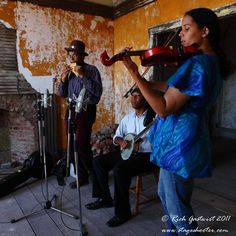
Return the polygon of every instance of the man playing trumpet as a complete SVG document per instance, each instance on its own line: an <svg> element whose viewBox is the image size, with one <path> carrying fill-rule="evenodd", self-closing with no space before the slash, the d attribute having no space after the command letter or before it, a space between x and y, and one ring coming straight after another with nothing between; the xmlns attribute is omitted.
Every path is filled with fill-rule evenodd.
<svg viewBox="0 0 236 236"><path fill-rule="evenodd" d="M85 87L86 91L86 109L82 109L75 119L74 122L76 128L76 132L78 159L78 177L80 186L88 184L88 180L89 174L88 172L91 168L92 157L93 157L91 149L90 141L92 129L92 126L95 121L96 117L96 106L100 100L102 93L102 83L99 71L94 65L87 64L84 60L88 55L85 51L85 45L82 41L78 40L73 40L70 44L65 50L66 50L71 64L64 69L61 76L61 81L59 85L59 95L73 100L75 96L78 97L83 87ZM70 151L70 160L74 162L73 140L71 140ZM70 183L70 188L76 188L76 181ZM66 117L66 122L68 119L68 110L67 108Z"/></svg>

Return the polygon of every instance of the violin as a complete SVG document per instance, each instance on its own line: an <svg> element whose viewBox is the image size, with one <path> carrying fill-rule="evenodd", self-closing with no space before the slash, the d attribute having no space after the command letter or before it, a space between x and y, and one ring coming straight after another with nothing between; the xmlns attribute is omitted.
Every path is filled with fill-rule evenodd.
<svg viewBox="0 0 236 236"><path fill-rule="evenodd" d="M199 53L198 47L194 45L192 46L179 48L177 49L173 49L173 47L169 46L164 47L160 46L157 46L147 50L127 51L119 53L115 55L110 58L105 50L100 56L100 59L103 65L107 66L111 66L113 64L118 61L122 61L125 56L138 56L140 57L141 65L147 67L159 65L172 65L176 63L178 64L182 62L188 58Z"/></svg>

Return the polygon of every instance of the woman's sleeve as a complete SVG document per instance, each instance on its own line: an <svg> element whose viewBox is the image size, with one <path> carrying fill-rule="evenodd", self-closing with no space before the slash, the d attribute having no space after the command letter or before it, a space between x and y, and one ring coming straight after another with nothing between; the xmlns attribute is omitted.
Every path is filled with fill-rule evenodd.
<svg viewBox="0 0 236 236"><path fill-rule="evenodd" d="M202 65L199 60L195 57L189 59L177 70L175 74L171 76L167 83L170 87L174 87L180 90L180 92L181 92L190 96L200 96L204 95L206 91L205 87L206 81L206 73Z"/></svg>

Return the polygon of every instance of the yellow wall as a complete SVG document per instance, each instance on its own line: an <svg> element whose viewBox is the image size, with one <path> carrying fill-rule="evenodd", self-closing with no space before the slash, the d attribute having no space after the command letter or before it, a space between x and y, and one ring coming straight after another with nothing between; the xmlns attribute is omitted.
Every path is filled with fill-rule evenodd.
<svg viewBox="0 0 236 236"><path fill-rule="evenodd" d="M115 20L114 25L114 51L115 53L119 52L122 48L127 47L133 47L133 50L146 49L148 48L148 28L171 21L175 20L182 17L185 12L190 9L198 7L207 7L212 9L217 8L228 4L236 2L232 0L185 0L157 0L157 1L134 11ZM129 101L122 98L125 93L131 86L134 83L121 62L117 62L114 66L114 73L115 93L115 101L116 99L115 108L115 120L117 123L126 112L130 109L130 105ZM140 61L138 57L133 57L133 58L140 66ZM145 68L140 67L140 72L143 73Z"/></svg>

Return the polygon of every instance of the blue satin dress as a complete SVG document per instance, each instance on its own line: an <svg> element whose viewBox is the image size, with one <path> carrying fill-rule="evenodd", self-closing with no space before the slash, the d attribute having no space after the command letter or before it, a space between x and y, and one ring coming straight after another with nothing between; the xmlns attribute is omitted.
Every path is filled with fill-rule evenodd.
<svg viewBox="0 0 236 236"><path fill-rule="evenodd" d="M149 139L153 149L151 156L151 161L155 164L173 173L175 173L185 178L206 177L211 176L211 149L208 125L208 114L210 107L214 104L222 86L222 82L219 71L218 60L216 56L201 54L192 57L184 62L174 75L170 77L167 83L169 87L174 87L180 90L180 92L185 94L191 97L190 101L177 113L166 116L168 117L162 118L158 117L149 133Z"/></svg>

